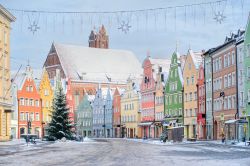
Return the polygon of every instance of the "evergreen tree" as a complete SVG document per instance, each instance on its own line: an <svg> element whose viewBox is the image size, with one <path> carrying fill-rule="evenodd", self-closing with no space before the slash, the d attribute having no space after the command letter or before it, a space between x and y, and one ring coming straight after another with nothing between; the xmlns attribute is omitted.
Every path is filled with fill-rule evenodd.
<svg viewBox="0 0 250 166"><path fill-rule="evenodd" d="M62 88L59 88L53 100L53 106L52 119L50 123L49 122L48 130L49 138L58 139L60 139L64 137L67 139L71 139L73 134L73 133L72 129L73 125L72 121L69 118L69 110L66 103L66 97L64 93Z"/></svg>

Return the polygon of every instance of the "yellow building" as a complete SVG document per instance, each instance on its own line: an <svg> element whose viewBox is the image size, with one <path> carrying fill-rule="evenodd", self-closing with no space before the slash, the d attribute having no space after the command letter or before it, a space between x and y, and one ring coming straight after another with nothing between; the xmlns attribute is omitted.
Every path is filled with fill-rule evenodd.
<svg viewBox="0 0 250 166"><path fill-rule="evenodd" d="M121 118L122 124L121 122L122 128L122 134L121 132L122 137L133 138L141 138L141 131L139 125L141 117L140 116L140 96L139 87L133 80L129 79L125 90L121 98Z"/></svg>
<svg viewBox="0 0 250 166"><path fill-rule="evenodd" d="M192 50L188 50L188 54L186 56L185 62L183 70L184 88L184 124L185 128L184 129L184 138L195 138L196 136L197 112L198 110L197 108L198 106L197 101L198 103L197 96L197 87L198 69L200 64L202 60L201 57L201 53L193 52Z"/></svg>
<svg viewBox="0 0 250 166"><path fill-rule="evenodd" d="M44 69L43 71L41 80L39 89L40 95L42 102L42 107L43 125L44 125L43 128L44 130L42 136L47 135L46 132L46 128L47 124L51 121L51 113L52 109L53 95L53 91L52 87L50 83L49 76L46 70Z"/></svg>
<svg viewBox="0 0 250 166"><path fill-rule="evenodd" d="M0 141L6 141L10 139L10 128L11 130L10 124L11 118L12 102L10 96L11 91L10 68L10 38L11 22L15 21L15 17L9 12L1 5L0 6L0 57L0 80L1 78L0 85Z"/></svg>

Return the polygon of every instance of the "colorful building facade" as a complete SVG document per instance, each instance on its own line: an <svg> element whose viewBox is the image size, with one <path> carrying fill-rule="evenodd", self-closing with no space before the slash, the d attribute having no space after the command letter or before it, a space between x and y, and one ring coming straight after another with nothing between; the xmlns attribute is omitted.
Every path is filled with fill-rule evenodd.
<svg viewBox="0 0 250 166"><path fill-rule="evenodd" d="M181 66L180 55L176 52L175 51L172 55L168 78L166 82L165 91L166 98L165 96L165 100L166 107L165 105L166 110L165 121L167 125L173 127L178 126L182 126L184 125L183 118L184 120L183 113L183 79Z"/></svg>
<svg viewBox="0 0 250 166"><path fill-rule="evenodd" d="M185 62L183 70L183 77L184 83L183 81L184 89L184 127L185 125L184 132L184 138L196 138L197 131L197 116L198 108L197 101L198 103L197 92L197 84L198 72L199 66L201 62L201 53L199 52L193 52L193 51L189 49L185 59Z"/></svg>
<svg viewBox="0 0 250 166"><path fill-rule="evenodd" d="M93 100L93 96L90 96L86 93L83 98L79 105L78 106L76 113L76 118L77 134L83 137L92 137L92 133L93 119L93 112L92 105L91 105Z"/></svg>
<svg viewBox="0 0 250 166"><path fill-rule="evenodd" d="M43 120L42 118L43 132L42 130L43 134L41 135L47 135L47 133L46 131L48 123L51 121L52 110L52 106L54 93L51 85L50 82L47 71L44 68L42 75L41 81L39 87L39 92L42 102L42 114Z"/></svg>
<svg viewBox="0 0 250 166"><path fill-rule="evenodd" d="M1 57L0 62L0 66L1 70L0 75L1 80L0 87L0 141L5 141L10 140L11 132L11 121L12 103L10 95L11 95L11 91L9 90L11 86L10 71L10 42L11 22L15 22L15 17L7 10L1 5L0 6L0 26L1 30L0 35L0 40L3 42L0 42Z"/></svg>
<svg viewBox="0 0 250 166"><path fill-rule="evenodd" d="M212 91L212 71L212 60L210 56L210 51L211 53L212 49L210 49L204 53L204 62L205 70L204 68L205 74L205 86L206 106L206 131L207 139L211 140L212 138L213 140L213 109L212 96L213 98Z"/></svg>
<svg viewBox="0 0 250 166"><path fill-rule="evenodd" d="M156 106L155 102L156 96L156 76L159 69L164 67L164 69L166 65L169 69L170 61L166 59L160 59L152 58L148 55L146 59L144 61L142 65L143 69L143 77L142 82L140 86L141 90L141 121L140 125L142 129L142 137L149 138L155 138L156 136L156 124L155 126L156 118Z"/></svg>
<svg viewBox="0 0 250 166"><path fill-rule="evenodd" d="M116 88L113 96L113 137L118 138L122 137L121 136L121 99L122 91L118 88Z"/></svg>
<svg viewBox="0 0 250 166"><path fill-rule="evenodd" d="M244 69L245 77L244 83L245 81L244 90L245 94L244 95L245 101L246 103L245 108L246 116L245 114L247 121L248 119L248 125L247 138L249 138L250 136L250 79L249 81L250 77L250 16L249 14L248 21L246 28L244 40Z"/></svg>
<svg viewBox="0 0 250 166"><path fill-rule="evenodd" d="M38 136L38 137L42 137L42 118L43 120L42 111L41 100L40 96L39 91L36 87L35 81L34 80L32 76L32 70L30 66L28 65L25 72L26 74L20 87L17 94L18 100L18 137L19 139L22 134L34 134ZM27 126L27 121L30 120L31 122L31 127L30 131L28 131Z"/></svg>
<svg viewBox="0 0 250 166"><path fill-rule="evenodd" d="M124 92L121 98L121 109L122 129L122 137L133 138L141 138L142 132L141 134L141 129L139 126L140 121L141 121L140 102L141 97L140 96L140 92L137 83L133 82L135 81L131 79L128 79L126 90Z"/></svg>
<svg viewBox="0 0 250 166"><path fill-rule="evenodd" d="M237 57L235 44L236 40L235 36L225 41L225 43L214 49L210 54L212 58L213 70L213 78L212 76L213 84L212 88L213 92L213 107L214 113L213 111L214 121L214 139L221 139L222 135L226 135L227 139L231 140L235 139L236 127L234 124L228 125L230 121L238 119L237 97L236 74L236 59Z"/></svg>
<svg viewBox="0 0 250 166"><path fill-rule="evenodd" d="M205 87L204 64L205 63L201 63L199 67L198 73L197 86L198 103L197 108L198 108L197 117L197 139L206 139L206 105Z"/></svg>

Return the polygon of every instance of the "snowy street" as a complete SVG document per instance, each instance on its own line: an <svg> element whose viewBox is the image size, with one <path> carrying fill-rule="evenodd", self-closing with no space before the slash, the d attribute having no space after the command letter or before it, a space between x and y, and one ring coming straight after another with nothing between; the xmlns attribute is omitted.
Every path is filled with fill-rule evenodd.
<svg viewBox="0 0 250 166"><path fill-rule="evenodd" d="M47 143L45 142L34 145L27 146L24 142L9 144L0 143L0 164L5 166L10 165L23 165L27 166L42 165L46 166L51 165L106 165L104 166L113 165L126 165L130 166L135 165L188 165L213 165L248 166L250 162L250 147L238 147L207 142L189 143L185 143L167 144L163 146L158 144L153 144L135 141L136 140L116 139L96 139L98 140L85 142L65 142Z"/></svg>

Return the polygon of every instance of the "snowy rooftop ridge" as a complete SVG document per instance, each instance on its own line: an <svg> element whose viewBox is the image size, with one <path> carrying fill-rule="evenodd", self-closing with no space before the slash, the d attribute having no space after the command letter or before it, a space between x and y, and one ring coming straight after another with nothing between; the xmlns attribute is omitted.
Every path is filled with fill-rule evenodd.
<svg viewBox="0 0 250 166"><path fill-rule="evenodd" d="M64 71L65 71L66 76L72 79L79 80L93 81L102 82L107 82L110 78L110 82L114 82L118 83L122 82L126 82L127 78L131 76L138 78L142 74L142 70L141 65L139 61L136 57L131 51L121 50L108 49L92 48L79 45L65 44L53 43Z"/></svg>

